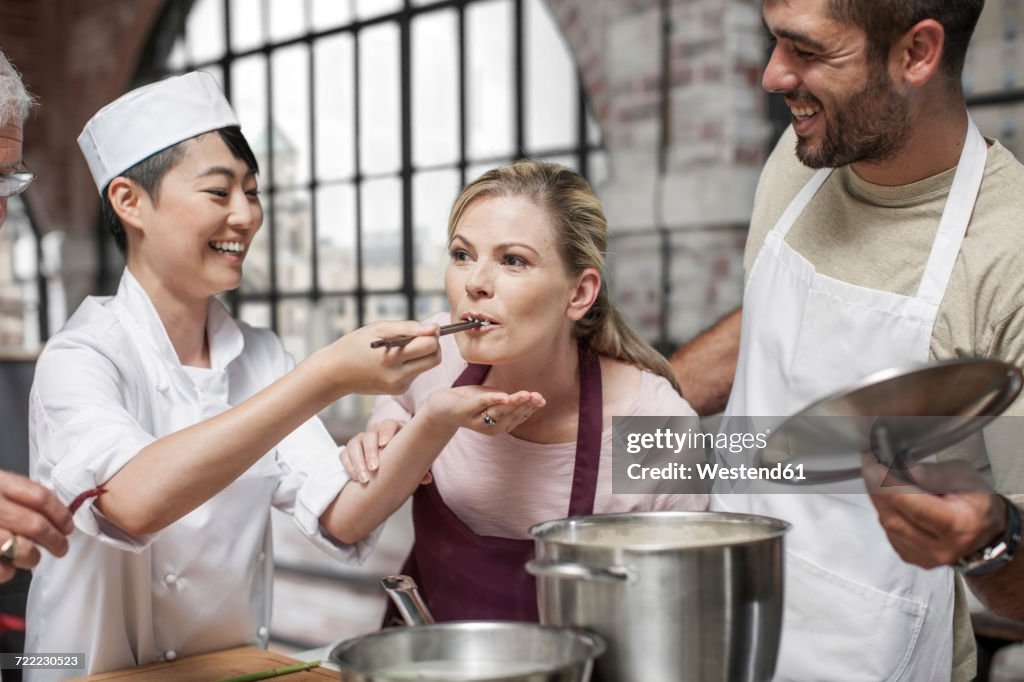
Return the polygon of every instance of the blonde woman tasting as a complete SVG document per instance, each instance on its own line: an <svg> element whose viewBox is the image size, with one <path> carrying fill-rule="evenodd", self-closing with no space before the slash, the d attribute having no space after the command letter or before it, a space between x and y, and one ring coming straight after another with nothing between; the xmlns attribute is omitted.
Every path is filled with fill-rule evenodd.
<svg viewBox="0 0 1024 682"><path fill-rule="evenodd" d="M614 495L611 483L612 416L695 414L679 393L667 361L629 328L612 305L602 276L607 227L601 204L583 177L566 168L547 163L521 162L489 171L465 188L454 204L449 221L450 260L445 283L453 321L479 318L486 326L442 339L442 364L418 377L404 395L380 400L371 418L371 430L352 439L341 456L351 476L367 482L362 490L375 501L358 507L374 512L345 522L369 532L414 492L415 545L404 570L416 578L437 620L476 618L537 620L534 580L522 568L534 551L527 529L537 522L571 515L641 510L704 509L705 495ZM433 482L416 488L430 468Z"/></svg>

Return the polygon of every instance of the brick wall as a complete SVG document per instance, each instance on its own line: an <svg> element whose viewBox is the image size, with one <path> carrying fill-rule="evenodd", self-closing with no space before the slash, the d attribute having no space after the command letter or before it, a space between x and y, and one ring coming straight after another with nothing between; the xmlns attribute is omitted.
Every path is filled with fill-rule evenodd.
<svg viewBox="0 0 1024 682"><path fill-rule="evenodd" d="M139 57L165 0L4 0L0 5L0 46L21 72L28 88L39 98L40 106L25 126L25 159L39 177L25 197L42 232L61 230L67 234L63 253L66 286L72 310L83 297L95 290L98 252L95 231L100 201L75 141L85 122L99 108L129 88Z"/></svg>
<svg viewBox="0 0 1024 682"><path fill-rule="evenodd" d="M668 346L686 340L740 303L742 282L742 250L757 178L770 132L759 80L765 53L758 0L668 0L668 106L663 108L662 83L664 14L660 0L548 0L575 54L611 159L612 178L598 189L610 221L613 290L629 319L649 338L658 338L662 322L662 248L671 248L668 266ZM668 119L664 175L658 170L664 111Z"/></svg>

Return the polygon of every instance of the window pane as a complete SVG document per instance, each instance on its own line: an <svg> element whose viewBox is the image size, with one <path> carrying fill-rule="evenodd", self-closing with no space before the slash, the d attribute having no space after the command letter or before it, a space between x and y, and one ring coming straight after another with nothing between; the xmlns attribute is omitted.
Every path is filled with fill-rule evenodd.
<svg viewBox="0 0 1024 682"><path fill-rule="evenodd" d="M610 179L611 173L609 158L607 152L603 151L591 152L588 159L589 169L589 175L588 179L593 188L597 191Z"/></svg>
<svg viewBox="0 0 1024 682"><path fill-rule="evenodd" d="M366 323L390 320L404 320L409 319L405 297L401 295L371 295L367 297L366 310Z"/></svg>
<svg viewBox="0 0 1024 682"><path fill-rule="evenodd" d="M353 290L356 285L355 239L356 229L355 206L355 189L350 183L341 185L322 185L317 190L317 227L320 288L325 291L340 291Z"/></svg>
<svg viewBox="0 0 1024 682"><path fill-rule="evenodd" d="M263 226L258 231L250 243L249 248L244 261L243 276L240 288L241 293L268 293L270 289L269 229L267 229L267 222L269 217L265 213ZM264 212L267 206L264 202Z"/></svg>
<svg viewBox="0 0 1024 682"><path fill-rule="evenodd" d="M8 200L8 212L6 221L0 233L0 349L15 349L35 352L41 346L40 329L40 294L36 280L39 270L37 242L21 197L13 197Z"/></svg>
<svg viewBox="0 0 1024 682"><path fill-rule="evenodd" d="M348 395L325 408L319 415L330 433L334 436L337 442L344 443L350 438L360 432L364 431L373 408L375 396L359 395ZM277 612L277 607L275 607L275 617ZM376 623L379 626L379 616ZM275 544L275 557L277 552Z"/></svg>
<svg viewBox="0 0 1024 682"><path fill-rule="evenodd" d="M288 299L279 302L278 307L280 334L287 350L293 354L297 362L303 359L313 352L328 345L342 336L356 328L355 317L356 306L350 297L327 297L314 304L310 300Z"/></svg>
<svg viewBox="0 0 1024 682"><path fill-rule="evenodd" d="M456 14L452 9L417 16L412 23L412 82L414 126L413 131L413 163L418 166L452 163L458 161L458 90Z"/></svg>
<svg viewBox="0 0 1024 682"><path fill-rule="evenodd" d="M434 293L432 294L422 294L417 296L415 318L422 321L436 313L449 311L448 300L444 293Z"/></svg>
<svg viewBox="0 0 1024 682"><path fill-rule="evenodd" d="M587 139L589 144L594 145L601 145L603 140L602 131L600 125L595 117L588 108L586 115L587 129Z"/></svg>
<svg viewBox="0 0 1024 682"><path fill-rule="evenodd" d="M413 216L415 247L414 259L415 267L415 284L418 289L439 289L443 287L445 269L448 263L447 246L447 221L451 206L459 191L459 173L455 169L418 173L413 177L414 209Z"/></svg>
<svg viewBox="0 0 1024 682"><path fill-rule="evenodd" d="M311 301L299 299L286 299L278 302L278 334L286 350L294 356L296 362L300 362L319 347L316 344L319 336L314 328L314 318Z"/></svg>
<svg viewBox="0 0 1024 682"><path fill-rule="evenodd" d="M264 173L267 167L266 144L266 130L267 108L265 81L266 75L266 62L261 54L232 62L232 104L241 124L242 130L250 144ZM241 290L245 292L268 292L270 283L269 240L265 216L263 226L253 239L246 257ZM265 176L258 181L265 186Z"/></svg>
<svg viewBox="0 0 1024 682"><path fill-rule="evenodd" d="M270 0L269 8L270 30L270 37L272 41L278 41L302 35L306 31L305 3L292 0Z"/></svg>
<svg viewBox="0 0 1024 682"><path fill-rule="evenodd" d="M469 5L466 9L467 35L467 141L469 158L476 159L514 155L513 62L512 28L513 16L511 3L506 0Z"/></svg>
<svg viewBox="0 0 1024 682"><path fill-rule="evenodd" d="M359 36L360 79L359 112L360 120L360 145L362 172L367 173L394 172L400 168L401 150L398 28L393 23L369 28Z"/></svg>
<svg viewBox="0 0 1024 682"><path fill-rule="evenodd" d="M366 19L394 12L402 8L403 0L356 0L356 11L358 19Z"/></svg>
<svg viewBox="0 0 1024 682"><path fill-rule="evenodd" d="M309 291L312 287L312 255L311 232L310 197L308 190L297 190L277 193L274 198L275 251L277 272L277 285L279 290L287 292Z"/></svg>
<svg viewBox="0 0 1024 682"><path fill-rule="evenodd" d="M230 95L233 108L240 122L242 130L257 156L261 169L266 173L266 145L265 135L267 120L266 63L263 55L255 55L232 62L232 91ZM265 184L266 178L262 177L261 184Z"/></svg>
<svg viewBox="0 0 1024 682"><path fill-rule="evenodd" d="M971 115L979 129L984 135L996 138L1010 151L1019 158L1024 158L1024 103L978 107L971 107Z"/></svg>
<svg viewBox="0 0 1024 682"><path fill-rule="evenodd" d="M239 307L239 318L244 321L253 326L263 328L271 328L271 311L270 304L265 302L253 302L242 302Z"/></svg>
<svg viewBox="0 0 1024 682"><path fill-rule="evenodd" d="M167 59L166 66L169 71L174 72L180 72L184 70L186 62L186 49L184 39L179 37L175 41L171 51Z"/></svg>
<svg viewBox="0 0 1024 682"><path fill-rule="evenodd" d="M539 0L527 0L525 8L526 55L525 59L526 107L526 143L528 154L534 154L545 149L571 147L575 142L577 86L573 58L547 7Z"/></svg>
<svg viewBox="0 0 1024 682"><path fill-rule="evenodd" d="M316 304L313 310L313 322L311 326L315 333L312 342L315 348L322 348L355 329L357 325L356 319L357 307L353 297L325 297ZM333 435L347 438L364 429L374 401L373 396L348 396L332 404L320 412L320 417Z"/></svg>
<svg viewBox="0 0 1024 682"><path fill-rule="evenodd" d="M314 46L315 70L317 175L320 180L347 178L354 174L354 163L353 64L353 40L348 34L320 40Z"/></svg>
<svg viewBox="0 0 1024 682"><path fill-rule="evenodd" d="M577 171L579 170L578 165L578 157L575 155L552 155L548 156L540 156L530 157L541 160L561 165Z"/></svg>
<svg viewBox="0 0 1024 682"><path fill-rule="evenodd" d="M273 103L274 129L274 185L279 186L291 186L309 181L309 142L310 136L309 123L308 50L305 44L273 51L272 56L274 99Z"/></svg>
<svg viewBox="0 0 1024 682"><path fill-rule="evenodd" d="M402 247L401 224L402 207L401 182L394 177L364 182L361 189L362 224L363 230L362 249L364 273L364 286L369 290L397 289L402 286Z"/></svg>
<svg viewBox="0 0 1024 682"><path fill-rule="evenodd" d="M202 70L210 74L215 80L223 92L224 86L223 70L221 66L216 64L203 66Z"/></svg>
<svg viewBox="0 0 1024 682"><path fill-rule="evenodd" d="M350 0L312 0L312 28L317 31L346 25L352 21L352 14Z"/></svg>
<svg viewBox="0 0 1024 682"><path fill-rule="evenodd" d="M193 5L186 20L187 52L193 64L200 63L217 59L225 52L224 33L223 0L197 0Z"/></svg>
<svg viewBox="0 0 1024 682"><path fill-rule="evenodd" d="M466 181L468 185L487 171L500 165L511 162L511 158L496 160L495 162L489 161L481 163L468 165L466 172Z"/></svg>
<svg viewBox="0 0 1024 682"><path fill-rule="evenodd" d="M233 50L238 51L250 49L264 43L263 14L263 0L231 0L231 42Z"/></svg>

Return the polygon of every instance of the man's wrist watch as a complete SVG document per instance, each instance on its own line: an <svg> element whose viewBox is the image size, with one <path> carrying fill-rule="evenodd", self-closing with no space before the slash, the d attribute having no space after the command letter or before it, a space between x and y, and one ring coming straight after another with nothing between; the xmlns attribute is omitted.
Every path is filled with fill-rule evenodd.
<svg viewBox="0 0 1024 682"><path fill-rule="evenodd" d="M1006 505L1007 513L1005 530L1002 535L989 545L959 560L954 566L957 571L966 577L975 577L990 574L1009 564L1013 559L1022 539L1022 516L1020 508L1004 496L1000 495Z"/></svg>

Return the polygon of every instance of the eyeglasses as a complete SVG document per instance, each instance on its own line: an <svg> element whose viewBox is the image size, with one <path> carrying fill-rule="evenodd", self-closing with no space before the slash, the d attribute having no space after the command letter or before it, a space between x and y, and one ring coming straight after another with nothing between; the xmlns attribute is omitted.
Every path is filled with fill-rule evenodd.
<svg viewBox="0 0 1024 682"><path fill-rule="evenodd" d="M36 177L28 168L24 163L19 163L12 171L0 173L0 198L7 198L19 195L24 192Z"/></svg>

